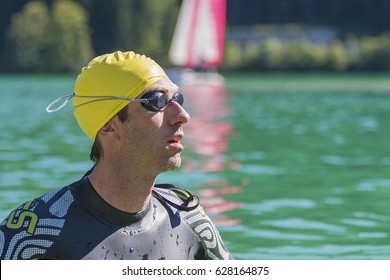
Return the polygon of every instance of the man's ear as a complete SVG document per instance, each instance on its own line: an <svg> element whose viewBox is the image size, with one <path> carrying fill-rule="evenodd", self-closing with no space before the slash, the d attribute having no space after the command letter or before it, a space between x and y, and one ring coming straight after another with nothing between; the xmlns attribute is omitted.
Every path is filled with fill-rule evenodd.
<svg viewBox="0 0 390 280"><path fill-rule="evenodd" d="M116 135L118 131L117 123L116 118L112 118L98 131L98 134L105 137L112 137Z"/></svg>

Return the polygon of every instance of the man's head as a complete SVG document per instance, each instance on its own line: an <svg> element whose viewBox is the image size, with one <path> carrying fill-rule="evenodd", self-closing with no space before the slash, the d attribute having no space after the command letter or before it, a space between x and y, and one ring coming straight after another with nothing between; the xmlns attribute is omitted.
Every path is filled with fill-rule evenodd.
<svg viewBox="0 0 390 280"><path fill-rule="evenodd" d="M115 157L125 165L131 164L138 167L151 168L152 172L157 172L176 168L181 164L180 153L183 148L180 141L183 136L182 125L189 121L189 116L182 106L184 100L177 86L167 76L161 67L151 59L131 52L116 52L114 53L100 56L94 59L82 70L75 83L73 100L76 118L81 127L94 143L90 155L91 159L97 162L107 154L107 158Z"/></svg>
<svg viewBox="0 0 390 280"><path fill-rule="evenodd" d="M94 141L99 129L130 102L127 100L116 100L115 97L124 98L135 98L146 88L162 78L167 77L163 69L154 61L148 57L130 52L124 52L118 51L113 53L101 55L93 59L87 66L83 68L76 81L74 87L75 96L72 100L75 107L74 114L80 126L91 140ZM101 101L101 96L109 97L106 100ZM114 98L110 101L109 96Z"/></svg>

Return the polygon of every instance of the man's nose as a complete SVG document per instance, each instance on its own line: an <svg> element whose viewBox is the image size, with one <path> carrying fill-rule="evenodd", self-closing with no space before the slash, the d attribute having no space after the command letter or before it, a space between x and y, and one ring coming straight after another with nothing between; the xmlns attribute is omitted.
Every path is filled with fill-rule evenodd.
<svg viewBox="0 0 390 280"><path fill-rule="evenodd" d="M174 101L172 103L168 104L168 107L170 107L172 111L172 115L170 119L170 123L171 125L182 124L189 122L190 118L190 116L188 112L178 103Z"/></svg>

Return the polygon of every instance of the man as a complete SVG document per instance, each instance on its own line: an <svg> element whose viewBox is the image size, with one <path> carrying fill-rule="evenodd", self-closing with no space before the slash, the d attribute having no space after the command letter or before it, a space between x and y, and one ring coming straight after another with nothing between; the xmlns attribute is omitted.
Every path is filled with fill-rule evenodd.
<svg viewBox="0 0 390 280"><path fill-rule="evenodd" d="M80 126L93 142L90 158L97 163L79 181L23 204L9 215L0 225L0 259L232 259L231 255L225 247L214 225L199 205L198 199L186 190L170 185L154 185L158 173L179 168L181 161L183 127L191 118L182 106L184 99L178 88L167 76L162 68L150 58L131 52L117 52L98 56L82 69L74 85L74 94L59 98L48 106L48 113L61 109L71 99L75 107L74 114ZM61 100L66 100L56 110L51 107Z"/></svg>

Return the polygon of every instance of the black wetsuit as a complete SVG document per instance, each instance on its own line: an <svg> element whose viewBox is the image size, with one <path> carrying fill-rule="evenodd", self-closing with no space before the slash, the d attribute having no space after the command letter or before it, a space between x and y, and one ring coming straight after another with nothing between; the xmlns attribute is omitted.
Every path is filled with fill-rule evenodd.
<svg viewBox="0 0 390 280"><path fill-rule="evenodd" d="M152 198L146 209L138 213L132 214L124 212L112 207L97 194L87 177L83 177L80 181L23 204L10 214L0 225L0 259L157 259L232 259L231 255L224 245L215 226L197 203L197 199L188 192L170 185L155 185Z"/></svg>

